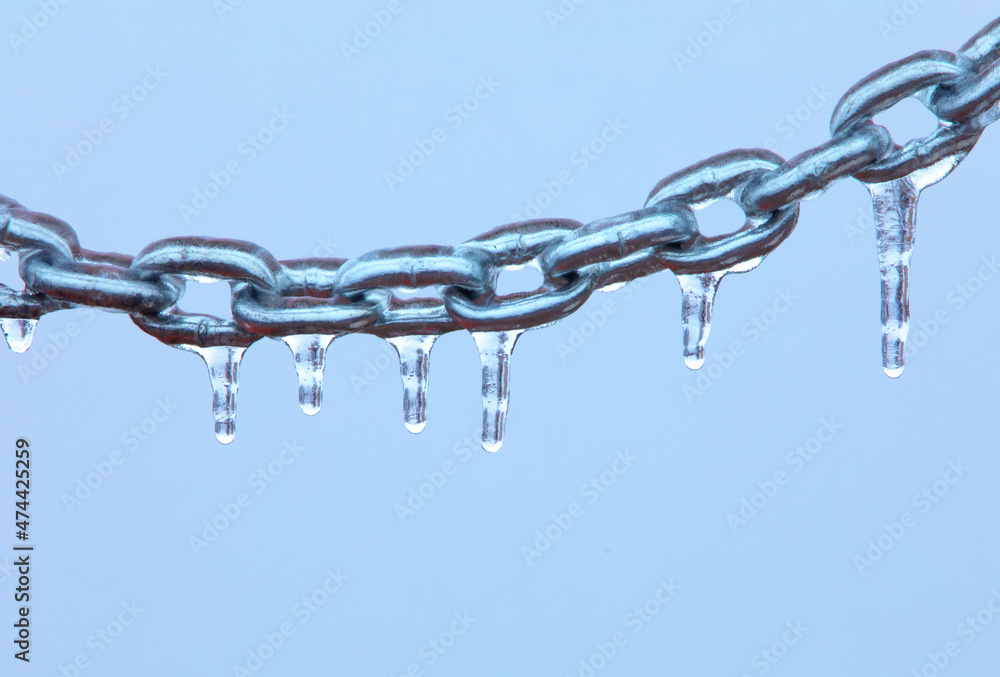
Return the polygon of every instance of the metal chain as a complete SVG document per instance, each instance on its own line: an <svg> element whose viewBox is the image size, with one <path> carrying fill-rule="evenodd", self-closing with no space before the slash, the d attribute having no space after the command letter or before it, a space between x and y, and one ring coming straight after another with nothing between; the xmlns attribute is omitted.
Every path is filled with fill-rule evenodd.
<svg viewBox="0 0 1000 677"><path fill-rule="evenodd" d="M771 151L740 149L717 155L666 177L651 192L643 208L587 224L561 219L532 220L502 226L456 246L412 246L374 251L352 259L313 258L279 261L260 245L238 240L197 237L170 238L152 243L134 257L85 250L70 225L0 195L0 247L19 254L19 273L26 286L21 293L0 285L0 323L11 347L20 352L28 348L36 321L44 314L81 305L128 314L139 328L167 345L197 352L205 358L213 384L217 435L224 443L233 439L238 363L245 349L264 336L284 341L293 352L300 381L300 401L307 414L319 409L324 352L335 337L360 331L387 339L400 353L407 427L416 432L423 428L428 354L436 337L462 328L473 333L483 355L484 447L499 449L507 403L507 371L511 349L521 332L550 324L576 311L596 291L609 291L637 278L670 269L682 285L686 360L693 369L702 364L715 290L725 273L749 271L790 235L798 220L800 201L815 198L836 181L849 175L869 185L875 198L884 280L897 267L907 265L912 222L890 224L877 205L890 185L899 199L902 183L911 188L913 210L919 189L944 177L975 145L984 129L1000 116L1000 22L997 18L956 51L922 51L877 70L853 86L840 100L831 116L831 141L786 160ZM898 145L872 117L907 98L917 98L938 118L939 128L927 137ZM177 307L187 279L228 281L232 290L232 320L186 313ZM711 237L700 234L695 211L719 199L731 199L746 213L745 225L733 234ZM499 295L495 287L500 271L529 265L543 273L543 284L533 292ZM884 343L898 338L899 370L908 312L904 299L895 305L883 284ZM440 299L400 297L395 291L437 288Z"/></svg>

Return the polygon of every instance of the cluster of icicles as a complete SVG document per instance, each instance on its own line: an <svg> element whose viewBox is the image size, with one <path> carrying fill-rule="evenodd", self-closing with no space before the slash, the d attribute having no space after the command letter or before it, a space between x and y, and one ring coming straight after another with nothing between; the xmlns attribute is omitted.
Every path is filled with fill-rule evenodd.
<svg viewBox="0 0 1000 677"><path fill-rule="evenodd" d="M882 354L884 373L894 378L902 374L904 345L908 331L909 311L907 284L919 191L947 176L962 157L952 157L900 179L880 184L866 184L872 194L881 277ZM488 451L497 451L501 446L509 396L509 362L516 341L524 330L472 333L480 353L482 368L483 424L482 445ZM720 281L726 274L751 270L759 264L760 257L728 269L700 274L677 275L682 291L682 322L685 365L698 370L704 362L714 299ZM206 363L213 392L213 408L216 436L221 443L228 444L234 439L239 365L246 348L221 346L205 348L191 345L176 346L200 355ZM403 390L404 425L411 433L419 433L425 428L429 357L436 336L407 336L387 339L399 356ZM315 415L321 407L325 352L337 335L297 335L280 338L292 353L299 384L299 402L304 414ZM0 318L0 327L12 351L22 353L30 347L37 320Z"/></svg>

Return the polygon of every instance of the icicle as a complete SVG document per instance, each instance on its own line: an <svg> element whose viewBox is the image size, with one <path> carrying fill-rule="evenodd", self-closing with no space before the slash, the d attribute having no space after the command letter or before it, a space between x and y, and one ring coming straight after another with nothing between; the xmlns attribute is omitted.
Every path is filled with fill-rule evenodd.
<svg viewBox="0 0 1000 677"><path fill-rule="evenodd" d="M684 347L684 360L687 367L694 371L702 367L705 357L705 345L710 331L714 299L720 282L726 272L710 272L712 273L676 275L682 291L682 324Z"/></svg>
<svg viewBox="0 0 1000 677"><path fill-rule="evenodd" d="M515 343L524 330L491 332L472 332L479 349L482 366L482 389L483 411L482 445L487 452L496 452L501 448L509 395L509 362Z"/></svg>
<svg viewBox="0 0 1000 677"><path fill-rule="evenodd" d="M880 267L881 283L882 360L885 373L892 378L900 376L904 367L904 346L908 331L909 310L908 289L908 275L913 242L917 200L919 193L907 179L868 185L873 199L878 258Z"/></svg>
<svg viewBox="0 0 1000 677"><path fill-rule="evenodd" d="M8 345L13 352L22 353L26 351L31 345L34 333L38 320L34 319L0 318L0 327L6 339Z"/></svg>
<svg viewBox="0 0 1000 677"><path fill-rule="evenodd" d="M325 353L331 343L338 335L292 335L279 339L291 350L294 360L299 383L299 401L302 411L307 415L313 416L319 412L322 402L322 388L325 357Z"/></svg>
<svg viewBox="0 0 1000 677"><path fill-rule="evenodd" d="M11 250L6 248L7 247L0 246L0 262L9 260L11 256Z"/></svg>
<svg viewBox="0 0 1000 677"><path fill-rule="evenodd" d="M239 364L246 350L244 347L218 346L204 348L192 345L179 345L175 347L193 352L202 357L208 369L210 381L213 391L213 409L216 436L220 443L227 444L233 441L235 434L236 398L237 393Z"/></svg>
<svg viewBox="0 0 1000 677"><path fill-rule="evenodd" d="M400 371L404 390L403 399L404 424L411 433L418 434L426 427L426 401L429 373L429 355L437 336L397 336L386 340L395 348L400 361Z"/></svg>
<svg viewBox="0 0 1000 677"><path fill-rule="evenodd" d="M713 306L719 283L728 273L742 273L757 268L763 257L758 257L737 264L729 268L706 273L692 274L680 274L676 276L682 290L682 325L684 348L684 360L687 367L693 370L701 369L705 359L705 347L711 327Z"/></svg>
<svg viewBox="0 0 1000 677"><path fill-rule="evenodd" d="M891 378L898 378L904 370L904 348L908 332L909 314L908 281L910 261L914 240L918 199L922 190L946 177L964 157L965 153L945 158L930 166L916 171L905 177L887 182L866 184L872 196L881 286L882 358L884 371Z"/></svg>

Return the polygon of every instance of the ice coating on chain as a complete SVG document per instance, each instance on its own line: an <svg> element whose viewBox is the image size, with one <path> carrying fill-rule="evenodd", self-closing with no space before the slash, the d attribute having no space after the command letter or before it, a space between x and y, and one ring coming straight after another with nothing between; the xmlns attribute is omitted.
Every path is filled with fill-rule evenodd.
<svg viewBox="0 0 1000 677"><path fill-rule="evenodd" d="M221 444L230 444L235 436L236 399L238 387L238 375L240 362L247 348L242 347L220 346L204 347L190 345L178 345L177 347L197 354L202 357L207 367L213 394L212 402L216 436Z"/></svg>
<svg viewBox="0 0 1000 677"><path fill-rule="evenodd" d="M710 273L676 275L682 291L682 324L684 348L684 360L687 367L693 370L701 368L705 359L705 345L710 331L713 305L718 286L725 272L712 272Z"/></svg>
<svg viewBox="0 0 1000 677"><path fill-rule="evenodd" d="M13 352L22 353L26 351L30 348L38 319L0 318L0 330L2 330L8 345Z"/></svg>
<svg viewBox="0 0 1000 677"><path fill-rule="evenodd" d="M194 342L217 341L228 332L201 331L191 339L192 319L174 307L181 292L175 276L201 282L252 283L286 298L279 311L308 307L310 316L322 323L380 336L388 324L426 321L425 308L411 317L380 301L387 294L414 295L419 289L393 289L394 285L431 281L426 288L460 287L471 295L492 290L505 260L536 256L528 263L550 278L616 279L598 291L611 292L636 279L659 271L654 259L715 276L710 267L726 265L747 251L769 251L785 238L798 219L797 203L815 197L846 176L886 177L905 167L934 163L895 183L873 189L882 280L883 363L890 377L901 374L909 313L907 287L917 196L924 187L944 178L969 150L941 161L940 154L955 148L972 149L982 129L1000 119L1000 90L997 85L1000 26L996 20L975 35L957 54L924 51L879 69L853 86L837 105L831 123L834 138L789 160L744 150L717 155L664 178L647 199L647 207L607 221L619 245L568 219L534 219L502 226L456 247L403 247L368 253L347 262L315 255L288 265L254 243L201 236L171 238L153 243L135 258L84 250L75 231L66 223L0 195L0 260L41 249L59 256L25 256L18 270L31 282L20 299L7 295L12 315L33 315L82 306L129 314L142 330L171 346L181 335ZM561 285L546 285L533 301L517 301L522 308L491 308L490 298L481 296L483 308L460 324L473 332L481 332L486 410L484 436L499 448L507 402L507 374L510 352L521 331L485 334L487 327L512 326L535 328L551 325L520 314L560 301ZM686 210L702 208L715 199L735 198L776 210L748 214L747 230L754 230L774 218L774 229L721 242L714 238L692 240ZM692 369L702 365L719 276L682 281L686 361ZM941 132L902 145L889 144L890 134L869 127L878 114L905 97L917 98L938 117ZM191 347L209 364L218 411L233 410L241 349L232 349L226 358ZM251 330L256 318L234 317L239 342L296 331L296 312L281 317L252 297L245 311L268 314L273 322L262 335ZM25 350L30 343L35 321L11 319L0 322L11 348ZM338 294L345 265L353 269L354 291L317 314L311 292ZM580 264L556 271L540 265L556 247ZM669 221L647 220L649 209L665 201L675 202ZM226 443L232 439L232 414L218 425ZM760 260L750 262L723 272L745 272ZM684 230L682 239L673 240L676 227ZM365 305L346 309L340 301Z"/></svg>
<svg viewBox="0 0 1000 677"><path fill-rule="evenodd" d="M400 361L400 370L403 387L403 402L404 424L409 432L418 435L426 426L426 402L429 374L429 354L438 336L403 336L385 339L395 348Z"/></svg>
<svg viewBox="0 0 1000 677"><path fill-rule="evenodd" d="M946 158L928 167L915 171L908 176L888 182L867 184L872 197L877 247L881 281L882 358L884 372L891 378L898 378L902 373L905 365L904 352L910 317L908 290L909 267L914 240L918 200L922 190L946 177L965 156L962 154Z"/></svg>
<svg viewBox="0 0 1000 677"><path fill-rule="evenodd" d="M483 410L482 447L489 452L497 452L502 445L505 420L509 398L509 362L515 343L524 330L490 332L471 332L479 349L482 366L482 390Z"/></svg>
<svg viewBox="0 0 1000 677"><path fill-rule="evenodd" d="M325 354L331 343L338 336L334 335L293 335L279 338L290 350L293 356L299 385L298 395L300 407L305 414L312 416L319 412L322 402L322 390L325 358Z"/></svg>

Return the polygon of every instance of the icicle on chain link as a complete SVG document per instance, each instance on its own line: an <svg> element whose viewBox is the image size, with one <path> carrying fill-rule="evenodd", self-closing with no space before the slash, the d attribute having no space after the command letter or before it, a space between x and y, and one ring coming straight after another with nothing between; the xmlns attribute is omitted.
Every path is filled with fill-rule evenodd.
<svg viewBox="0 0 1000 677"><path fill-rule="evenodd" d="M279 262L263 247L244 241L191 237L165 239L147 246L135 257L84 250L71 226L0 195L0 259L16 250L25 290L18 292L0 284L0 327L14 352L27 351L41 315L84 305L128 314L139 328L165 344L201 355L209 371L217 438L225 444L234 438L239 365L247 348L264 336L283 342L292 351L303 413L315 415L321 406L324 359L331 342L345 334L361 332L385 338L399 354L405 425L414 434L425 428L430 353L437 336L461 329L472 333L482 361L483 447L492 452L500 448L508 405L510 358L517 340L527 330L546 326L576 311L594 291L610 291L640 277L668 270L676 274L682 290L682 330L685 363L694 370L703 365L716 291L726 274L748 272L790 235L798 220L800 201L817 197L836 181L850 175L866 184L872 195L880 269L883 368L893 378L902 372L909 313L907 284L919 193L948 175L976 144L983 130L1000 116L1000 22L997 18L956 52L924 51L885 66L857 83L841 98L832 115L830 141L787 160L770 151L744 149L725 152L670 175L653 188L642 209L585 224L565 219L534 220L502 226L457 246L413 246L374 251L352 259L313 258ZM899 146L872 117L907 98L917 98L940 120L937 131ZM231 284L233 320L186 313L177 306L188 280ZM746 214L744 226L729 235L706 237L699 232L695 211L721 199L733 200ZM500 270L531 266L543 273L543 284L533 292L497 295L496 283ZM403 295L436 287L440 299Z"/></svg>

